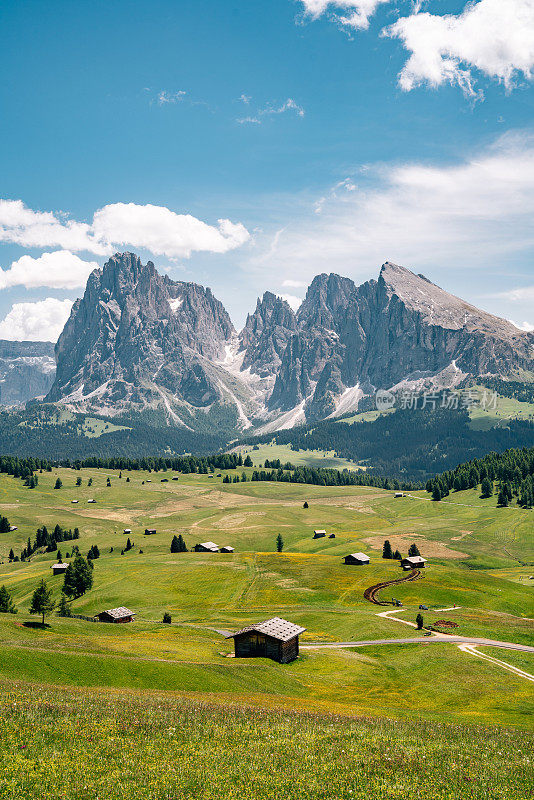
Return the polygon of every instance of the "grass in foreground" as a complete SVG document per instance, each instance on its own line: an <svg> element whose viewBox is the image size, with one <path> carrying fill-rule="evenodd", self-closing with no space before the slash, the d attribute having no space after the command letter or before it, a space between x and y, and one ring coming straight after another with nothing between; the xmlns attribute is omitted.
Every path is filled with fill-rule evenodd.
<svg viewBox="0 0 534 800"><path fill-rule="evenodd" d="M37 796L43 800L105 798L109 800L163 800L179 798L266 800L270 798L340 800L394 800L398 798L424 798L428 800L527 800L533 784L532 743L526 733L514 730L443 725L433 723L360 719L327 715L265 711L238 705L220 706L151 694L90 693L56 688L30 688L21 684L4 684L0 696L1 735L0 740L0 799L19 800Z"/></svg>

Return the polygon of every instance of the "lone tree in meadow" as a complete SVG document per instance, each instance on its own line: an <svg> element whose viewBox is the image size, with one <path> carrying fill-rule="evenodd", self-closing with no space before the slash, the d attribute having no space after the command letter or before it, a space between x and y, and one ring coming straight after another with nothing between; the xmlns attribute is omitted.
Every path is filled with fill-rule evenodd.
<svg viewBox="0 0 534 800"><path fill-rule="evenodd" d="M416 619L417 629L420 630L423 628L424 621L423 617L421 613L417 613Z"/></svg>
<svg viewBox="0 0 534 800"><path fill-rule="evenodd" d="M81 477L77 477L76 482L76 487L81 486L82 481Z"/></svg>
<svg viewBox="0 0 534 800"><path fill-rule="evenodd" d="M8 517L0 516L0 533L5 533L10 532L10 528L11 528L9 521L7 518Z"/></svg>
<svg viewBox="0 0 534 800"><path fill-rule="evenodd" d="M305 501L303 505L304 510L309 508L309 505L307 501Z"/></svg>
<svg viewBox="0 0 534 800"><path fill-rule="evenodd" d="M410 557L419 556L421 555L419 550L416 544L415 543L411 545L408 551L408 556Z"/></svg>
<svg viewBox="0 0 534 800"><path fill-rule="evenodd" d="M171 614L168 612L164 612L163 619L164 620L162 620L164 624L171 624L172 620Z"/></svg>
<svg viewBox="0 0 534 800"><path fill-rule="evenodd" d="M493 482L486 477L482 482L481 487L481 498L490 498L493 494Z"/></svg>
<svg viewBox="0 0 534 800"><path fill-rule="evenodd" d="M42 625L45 625L45 614L52 612L56 605L55 601L53 600L51 591L48 587L44 579L42 579L35 590L33 594L30 609L29 608L31 614L42 614Z"/></svg>
<svg viewBox="0 0 534 800"><path fill-rule="evenodd" d="M402 556L399 550L397 548L393 554L392 558L395 560L401 561L402 560Z"/></svg>
<svg viewBox="0 0 534 800"><path fill-rule="evenodd" d="M54 488L57 489L61 489L63 484L61 479L58 477L56 480Z"/></svg>
<svg viewBox="0 0 534 800"><path fill-rule="evenodd" d="M65 573L63 591L67 597L73 598L82 596L88 590L93 586L93 571L88 561L78 552L74 561L70 564Z"/></svg>
<svg viewBox="0 0 534 800"><path fill-rule="evenodd" d="M393 557L393 553L391 545L388 539L384 541L382 556L383 559L392 559Z"/></svg>
<svg viewBox="0 0 534 800"><path fill-rule="evenodd" d="M283 539L280 533L279 533L276 540L276 544L277 552L279 552L279 553L283 551L284 543Z"/></svg>
<svg viewBox="0 0 534 800"><path fill-rule="evenodd" d="M179 536L174 535L171 544L170 552L173 553L187 552L187 548L184 540L181 534L177 535Z"/></svg>
<svg viewBox="0 0 534 800"><path fill-rule="evenodd" d="M0 589L0 613L7 613L16 614L17 610L14 604L11 596L4 584Z"/></svg>

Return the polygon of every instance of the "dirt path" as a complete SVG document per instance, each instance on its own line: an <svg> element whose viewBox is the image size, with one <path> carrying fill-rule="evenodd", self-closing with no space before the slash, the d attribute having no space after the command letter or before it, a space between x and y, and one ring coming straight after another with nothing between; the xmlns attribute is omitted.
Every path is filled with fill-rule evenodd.
<svg viewBox="0 0 534 800"><path fill-rule="evenodd" d="M383 606L392 604L391 601L382 601L378 599L378 595L379 591L387 587L415 580L421 577L421 573L420 570L414 569L407 575L402 578L377 584L366 589L363 595L365 599L374 604Z"/></svg>

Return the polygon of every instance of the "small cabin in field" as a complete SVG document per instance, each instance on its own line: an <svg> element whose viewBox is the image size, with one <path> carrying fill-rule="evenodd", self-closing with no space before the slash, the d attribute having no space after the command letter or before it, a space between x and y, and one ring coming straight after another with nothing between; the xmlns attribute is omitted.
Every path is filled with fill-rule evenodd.
<svg viewBox="0 0 534 800"><path fill-rule="evenodd" d="M104 611L96 615L101 622L120 623L125 623L132 622L135 615L132 611L125 607L120 607Z"/></svg>
<svg viewBox="0 0 534 800"><path fill-rule="evenodd" d="M370 560L366 554L359 552L355 552L357 553L350 554L344 558L344 563L350 565L362 565L369 564Z"/></svg>
<svg viewBox="0 0 534 800"><path fill-rule="evenodd" d="M67 571L69 564L67 563L63 563L59 562L57 563L52 565L51 570L52 568L53 575L63 574Z"/></svg>
<svg viewBox="0 0 534 800"><path fill-rule="evenodd" d="M330 534L328 538L331 539L337 538L335 537L337 536L333 533L331 534Z"/></svg>
<svg viewBox="0 0 534 800"><path fill-rule="evenodd" d="M281 663L289 663L299 656L299 637L306 629L280 618L275 617L259 624L246 627L237 632L225 638L234 638L235 658L252 657L266 657Z"/></svg>
<svg viewBox="0 0 534 800"><path fill-rule="evenodd" d="M93 499L88 499L87 502L93 504L97 502Z"/></svg>
<svg viewBox="0 0 534 800"><path fill-rule="evenodd" d="M234 552L234 548L230 546L224 546L220 548L220 553L232 553Z"/></svg>
<svg viewBox="0 0 534 800"><path fill-rule="evenodd" d="M155 535L156 533L156 529L147 529L149 528L145 529L144 535Z"/></svg>
<svg viewBox="0 0 534 800"><path fill-rule="evenodd" d="M314 539L322 538L326 536L326 531L324 530L314 530L313 540Z"/></svg>
<svg viewBox="0 0 534 800"><path fill-rule="evenodd" d="M194 550L197 552L208 552L215 553L219 552L219 546L212 542L205 542L203 543L199 543L194 546Z"/></svg>
<svg viewBox="0 0 534 800"><path fill-rule="evenodd" d="M128 535L132 533L132 530L130 529L124 529L123 532L125 535Z"/></svg>
<svg viewBox="0 0 534 800"><path fill-rule="evenodd" d="M18 527L16 526L10 526L9 531L10 529L10 533L11 532L18 530Z"/></svg>
<svg viewBox="0 0 534 800"><path fill-rule="evenodd" d="M412 556L401 559L401 565L404 570L413 569L417 569L424 568L427 560L419 556Z"/></svg>
<svg viewBox="0 0 534 800"><path fill-rule="evenodd" d="M397 498L402 498L404 497L404 493L402 492L395 492L394 497Z"/></svg>

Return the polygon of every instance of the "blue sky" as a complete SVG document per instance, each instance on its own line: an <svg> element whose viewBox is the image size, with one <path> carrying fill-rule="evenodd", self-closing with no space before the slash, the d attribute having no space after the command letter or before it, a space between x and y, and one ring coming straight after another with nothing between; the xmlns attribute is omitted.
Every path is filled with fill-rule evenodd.
<svg viewBox="0 0 534 800"><path fill-rule="evenodd" d="M133 0L58 2L5 0L0 10L1 125L0 130L0 338L50 338L57 334L74 298L81 295L88 271L115 250L135 250L174 277L210 285L239 327L265 288L288 296L295 305L315 273L332 270L360 281L376 276L383 260L400 262L478 305L521 324L533 324L534 96L530 72L534 64L534 0L480 0L469 7L462 1L362 0Z"/></svg>

